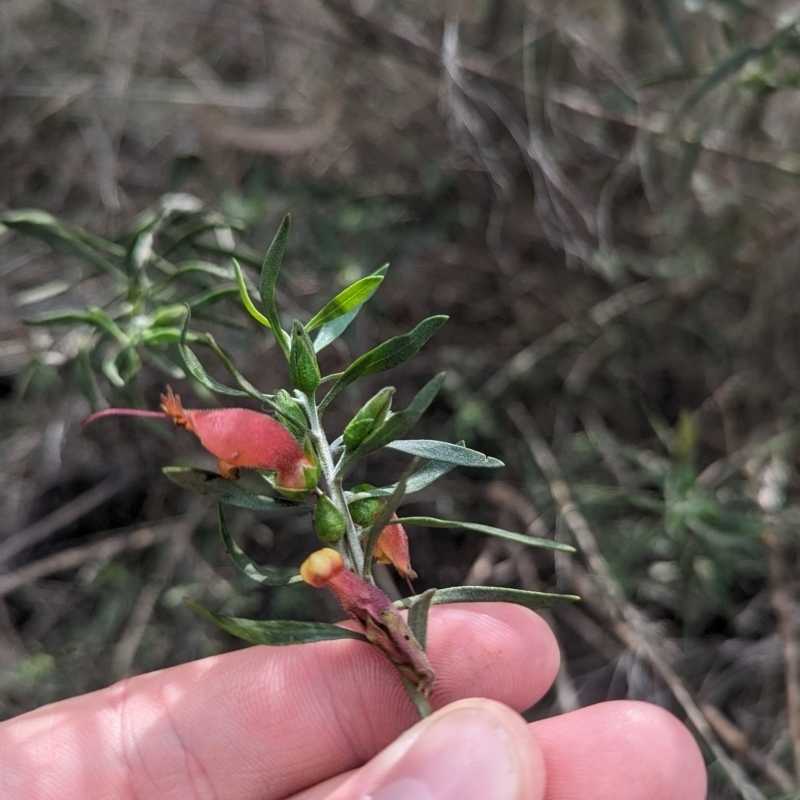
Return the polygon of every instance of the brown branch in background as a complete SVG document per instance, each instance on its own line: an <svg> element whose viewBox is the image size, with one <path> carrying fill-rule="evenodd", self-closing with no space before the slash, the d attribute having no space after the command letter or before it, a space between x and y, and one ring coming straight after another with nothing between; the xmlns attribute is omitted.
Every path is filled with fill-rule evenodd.
<svg viewBox="0 0 800 800"><path fill-rule="evenodd" d="M185 554L191 536L205 514L205 504L199 500L194 500L189 510L184 516L173 523L168 546L152 576L140 592L125 629L116 646L111 666L111 674L116 681L131 675L131 667L140 643L152 616L155 606L176 566Z"/></svg>
<svg viewBox="0 0 800 800"><path fill-rule="evenodd" d="M718 736L729 749L745 758L784 791L788 792L797 788L792 776L772 759L766 756L753 746L742 731L726 716L718 709L709 703L703 703L700 708Z"/></svg>
<svg viewBox="0 0 800 800"><path fill-rule="evenodd" d="M320 115L318 119L309 125L278 128L257 127L234 121L210 110L198 115L196 121L200 129L213 144L242 151L280 157L306 153L317 148L326 142L333 132L341 116L341 106L337 103L331 103Z"/></svg>
<svg viewBox="0 0 800 800"><path fill-rule="evenodd" d="M75 522L102 504L107 502L133 483L137 476L134 471L123 475L110 477L61 506L55 511L22 530L8 536L0 544L0 569L10 559L18 553L48 538L59 530Z"/></svg>
<svg viewBox="0 0 800 800"><path fill-rule="evenodd" d="M550 449L537 430L531 417L523 406L515 403L508 411L509 416L521 433L547 483L562 518L572 532L579 550L589 565L590 573L571 560L567 562L572 581L582 597L596 612L608 618L614 632L627 647L647 661L673 694L697 732L712 752L731 783L745 800L766 800L764 794L752 783L739 765L729 757L689 690L670 664L671 659L663 645L663 637L656 625L626 599L619 584L614 580L607 563L600 552L595 538L587 521L573 501L569 487L562 477L557 463Z"/></svg>
<svg viewBox="0 0 800 800"><path fill-rule="evenodd" d="M138 526L132 529L124 529L115 533L106 532L101 540L89 544L72 547L39 560L6 574L0 575L0 597L43 577L76 568L93 559L107 561L126 550L138 550L145 549L171 535L182 518L174 518L158 524Z"/></svg>
<svg viewBox="0 0 800 800"><path fill-rule="evenodd" d="M795 778L796 783L800 786L800 605L797 600L798 585L797 576L797 553L776 532L768 531L764 537L769 550L769 560L772 604L776 614L783 647L788 721L793 751Z"/></svg>
<svg viewBox="0 0 800 800"><path fill-rule="evenodd" d="M472 583L481 583L487 585L507 585L516 573L522 588L529 591L545 591L530 549L523 544L493 540L485 546L469 571L465 584L472 578ZM519 491L505 482L499 481L489 485L486 494L488 500L497 506L499 514L498 527L514 529L516 520L520 522L529 534L547 536L547 531L533 504ZM563 714L581 707L580 698L569 671L568 662L563 652L554 684L557 705ZM541 608L537 613L544 619L553 631L557 633L558 627L555 615L547 610ZM497 561L497 553L505 551L511 556L507 560ZM490 570L480 575L481 581L476 580L481 563Z"/></svg>

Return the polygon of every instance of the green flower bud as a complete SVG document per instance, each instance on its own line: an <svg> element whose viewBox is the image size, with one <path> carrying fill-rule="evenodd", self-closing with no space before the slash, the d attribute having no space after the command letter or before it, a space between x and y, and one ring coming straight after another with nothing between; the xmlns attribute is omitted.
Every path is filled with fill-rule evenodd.
<svg viewBox="0 0 800 800"><path fill-rule="evenodd" d="M354 450L375 430L385 421L390 409L392 396L395 391L394 387L385 387L367 402L358 412L346 427L343 433L343 440L346 447L350 451Z"/></svg>
<svg viewBox="0 0 800 800"><path fill-rule="evenodd" d="M348 506L352 519L359 527L366 528L370 526L374 523L376 516L380 511L385 503L385 501L379 498L366 498L349 503ZM354 493L366 492L376 488L370 484L366 483L354 487L351 491Z"/></svg>
<svg viewBox="0 0 800 800"><path fill-rule="evenodd" d="M293 324L290 353L289 358L290 380L294 387L306 394L313 394L321 381L320 373L313 345L305 329L299 321L295 320Z"/></svg>
<svg viewBox="0 0 800 800"><path fill-rule="evenodd" d="M328 497L327 495L320 495L316 502L313 514L314 525L317 536L323 542L327 544L337 544L345 534L346 526L345 517Z"/></svg>
<svg viewBox="0 0 800 800"><path fill-rule="evenodd" d="M307 420L300 406L294 398L284 389L280 389L273 395L273 401L280 411L279 420L295 437L298 441L302 442L306 433L307 427Z"/></svg>

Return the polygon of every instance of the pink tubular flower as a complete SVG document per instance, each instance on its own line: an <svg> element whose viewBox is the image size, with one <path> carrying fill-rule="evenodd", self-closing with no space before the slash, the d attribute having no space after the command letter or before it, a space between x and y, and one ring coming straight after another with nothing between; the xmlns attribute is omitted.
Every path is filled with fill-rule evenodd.
<svg viewBox="0 0 800 800"><path fill-rule="evenodd" d="M360 623L368 640L379 648L403 676L427 696L434 679L434 675L430 662L405 621L386 594L373 584L361 578L345 566L342 556L333 548L323 548L311 554L299 568L304 581L317 588L326 588L332 591L348 616Z"/></svg>
<svg viewBox="0 0 800 800"><path fill-rule="evenodd" d="M275 485L284 489L301 490L312 488L307 485L306 470L314 471L317 466L289 431L273 418L263 413L241 408L205 409L184 409L178 396L168 387L165 395L161 395L161 412L142 411L135 409L107 409L87 417L87 423L104 416L118 415L169 418L177 425L195 434L205 449L217 458L221 476L227 479L236 479L240 468L272 471L276 473Z"/></svg>

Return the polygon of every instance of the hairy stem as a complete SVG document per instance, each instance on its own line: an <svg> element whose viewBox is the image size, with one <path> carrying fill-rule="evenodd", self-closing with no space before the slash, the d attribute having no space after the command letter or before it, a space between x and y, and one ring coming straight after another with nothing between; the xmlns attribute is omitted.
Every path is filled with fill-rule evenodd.
<svg viewBox="0 0 800 800"><path fill-rule="evenodd" d="M337 473L332 454L325 432L321 424L315 399L311 396L298 393L298 397L306 412L309 421L310 433L315 445L320 461L320 468L330 493L330 498L339 511L343 514L346 524L345 538L349 559L352 563L353 571L357 574L362 574L364 570L364 554L359 534L346 503L342 483L342 476Z"/></svg>

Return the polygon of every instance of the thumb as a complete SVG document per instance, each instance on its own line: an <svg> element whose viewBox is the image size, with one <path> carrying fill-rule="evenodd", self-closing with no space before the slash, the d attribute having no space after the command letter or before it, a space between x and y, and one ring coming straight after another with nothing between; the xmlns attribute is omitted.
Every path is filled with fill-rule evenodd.
<svg viewBox="0 0 800 800"><path fill-rule="evenodd" d="M367 796L373 800L541 800L544 794L545 774L543 757L524 720L508 707L488 699L470 699L451 704L414 726L354 774L326 800L359 800Z"/></svg>

